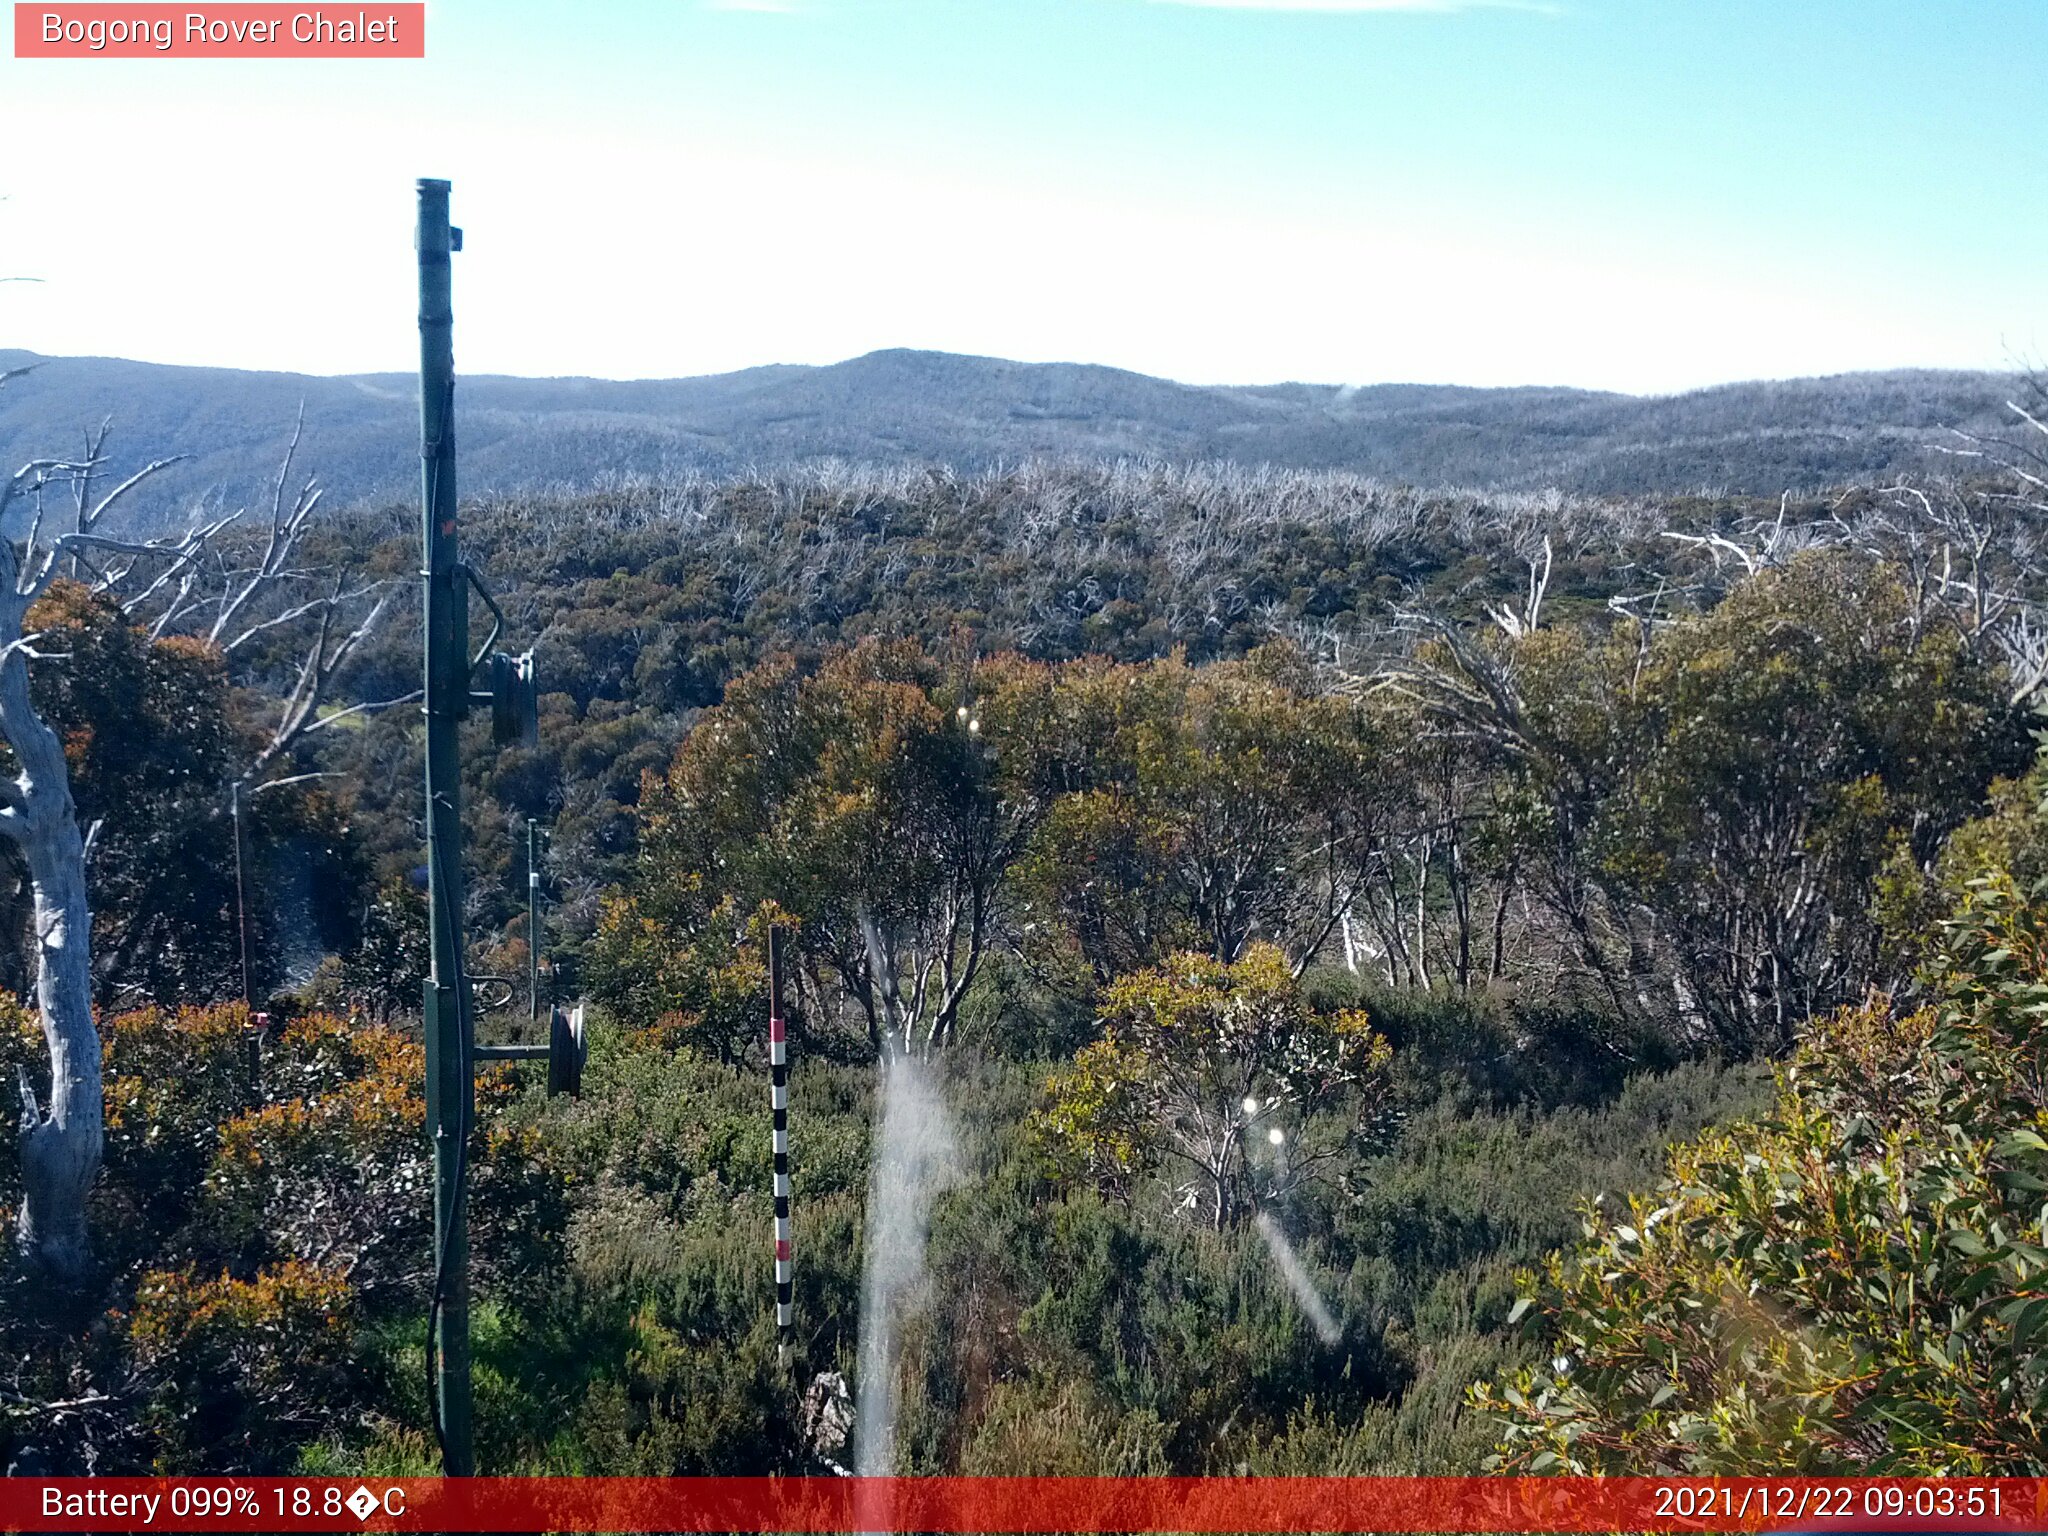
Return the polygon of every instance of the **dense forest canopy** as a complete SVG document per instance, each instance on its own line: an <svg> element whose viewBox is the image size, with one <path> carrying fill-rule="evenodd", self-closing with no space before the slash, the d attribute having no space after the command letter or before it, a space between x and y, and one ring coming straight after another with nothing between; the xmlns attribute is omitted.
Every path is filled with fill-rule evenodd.
<svg viewBox="0 0 2048 1536"><path fill-rule="evenodd" d="M877 1391L858 1350L885 1056L921 1063L958 1134L924 1211L926 1278L894 1333L895 1465L917 1472L1463 1472L1481 1467L2041 1469L2042 1384L2025 1347L2042 1326L2037 1046L2028 1013L2043 915L2032 714L2048 660L2040 503L2023 458L1971 478L1757 500L1413 492L1344 473L1037 463L989 472L828 470L481 501L466 509L468 549L537 653L543 692L537 744L467 754L473 970L524 969L527 819L545 824L546 990L593 1001L601 1021L581 1101L549 1100L516 1067L493 1068L481 1096L476 1169L480 1456L491 1471L818 1471L849 1454L819 1403ZM108 1132L89 1282L60 1290L17 1263L0 1310L7 1454L20 1466L423 1470L432 1464L420 1350L428 1251L417 1007L423 928L411 514L358 506L308 524L303 558L379 614L324 678L317 730L288 731L311 675L287 588L263 593L234 649L77 578L50 587L34 624L90 668L34 670L87 821ZM771 922L789 935L798 1358L777 1364L768 1268L762 939ZM1851 1270L1879 1278L1941 1247L1936 1294L1893 1359L1887 1293L1830 1291L1797 1255L1907 1223ZM1757 1356L1741 1316L1711 1304L1731 1275L1758 1284L1804 1328ZM1745 1237L1756 1158L1809 1170L1763 1248ZM0 1047L34 1077L41 1036L16 1012Z"/></svg>

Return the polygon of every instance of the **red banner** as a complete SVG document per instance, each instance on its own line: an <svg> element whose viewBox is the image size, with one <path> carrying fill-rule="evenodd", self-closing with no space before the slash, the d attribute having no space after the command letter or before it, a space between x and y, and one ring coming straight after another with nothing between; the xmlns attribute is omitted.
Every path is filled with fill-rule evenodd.
<svg viewBox="0 0 2048 1536"><path fill-rule="evenodd" d="M2048 1531L2048 1479L1248 1478L789 1478L481 1478L464 1480L223 1478L206 1479L0 1479L0 1527L8 1531L741 1532L1153 1532Z"/></svg>
<svg viewBox="0 0 2048 1536"><path fill-rule="evenodd" d="M377 3L363 9L266 3L233 3L187 6L160 4L22 3L14 5L14 51L16 58L424 58L425 3Z"/></svg>

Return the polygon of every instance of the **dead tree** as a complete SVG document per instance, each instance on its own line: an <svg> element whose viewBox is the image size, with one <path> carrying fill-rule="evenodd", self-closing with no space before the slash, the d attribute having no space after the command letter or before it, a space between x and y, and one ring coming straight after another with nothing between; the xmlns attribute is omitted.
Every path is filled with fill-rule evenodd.
<svg viewBox="0 0 2048 1536"><path fill-rule="evenodd" d="M1542 608L1551 577L1553 558L1553 547L1550 535L1544 532L1539 547L1524 549L1523 557L1528 569L1527 589L1522 607L1518 612L1505 605L1488 605L1486 611L1510 638L1518 639L1535 632L1540 625Z"/></svg>
<svg viewBox="0 0 2048 1536"><path fill-rule="evenodd" d="M316 491L310 484L285 512L282 491L292 453L280 475L267 551L255 566L240 570L226 561L223 536L243 515L236 511L163 538L119 538L102 531L109 512L176 458L154 461L100 495L106 428L88 434L80 457L31 459L0 485L0 522L28 507L22 538L0 537L0 735L12 752L14 774L0 779L0 832L19 849L29 877L35 950L35 993L50 1064L47 1104L40 1102L26 1071L20 1075L22 1194L16 1237L25 1257L57 1280L77 1280L88 1266L86 1203L103 1151L101 1048L93 1016L87 862L94 832L79 826L62 741L35 709L28 662L43 659L28 626L30 610L61 574L119 602L126 616L158 635L179 629L209 599L217 619L207 636L227 651L260 631L303 622L313 630L296 689L268 741L242 778L260 775L286 749L329 720L318 709L333 675L375 627L387 599L372 593L368 612L352 625L341 616L366 594L324 584L312 600L292 601L292 586L309 578L296 561ZM54 528L45 502L70 490L69 527Z"/></svg>
<svg viewBox="0 0 2048 1536"><path fill-rule="evenodd" d="M121 591L137 562L123 566L116 588L131 619L146 621L152 639L190 631L231 659L264 636L296 630L307 637L295 679L266 738L236 778L237 787L251 794L285 781L265 779L269 769L308 736L349 718L417 699L417 691L392 699L362 703L323 713L337 675L379 628L397 591L389 581L351 583L347 570L307 567L304 554L310 519L325 494L315 478L308 477L287 500L293 463L303 435L304 411L302 406L272 487L268 526L247 549L230 551L224 534L245 515L239 510L207 529L205 558L165 564L130 594Z"/></svg>
<svg viewBox="0 0 2048 1536"><path fill-rule="evenodd" d="M99 1166L104 1138L99 1042L91 1010L90 917L86 889L87 838L78 824L62 742L33 706L28 666L37 637L26 629L27 612L57 576L61 559L144 550L97 536L97 524L122 497L170 461L156 461L95 503L80 499L74 529L49 539L43 535L42 492L55 480L89 481L98 443L90 440L83 460L32 459L0 486L0 520L27 491L37 505L23 544L0 536L0 730L13 754L16 773L0 782L0 831L21 851L32 894L37 1004L50 1062L49 1103L40 1106L25 1069L20 1077L23 1198L16 1229L25 1256L61 1279L80 1277L87 1264L86 1198ZM189 534L184 541L150 551L170 564L187 563L197 555Z"/></svg>

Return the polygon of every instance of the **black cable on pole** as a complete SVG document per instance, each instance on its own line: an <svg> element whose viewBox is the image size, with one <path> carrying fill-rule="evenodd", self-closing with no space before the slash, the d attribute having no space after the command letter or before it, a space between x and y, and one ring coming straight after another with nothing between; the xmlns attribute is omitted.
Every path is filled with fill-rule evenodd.
<svg viewBox="0 0 2048 1536"><path fill-rule="evenodd" d="M457 1222L444 1220L436 1247L428 1322L425 1366L430 1417L445 1470L448 1458L444 1405L439 1390L437 1360L451 1245ZM458 944L453 956L456 1005L462 1017L460 1079L466 1085L474 1080L466 966ZM459 1210L466 1197L471 1105L468 1092L459 1095L457 1142L451 1206ZM430 859L441 859L436 842L429 838ZM433 881L438 891L447 891L444 880Z"/></svg>
<svg viewBox="0 0 2048 1536"><path fill-rule="evenodd" d="M454 1238L463 1223L458 1219L465 1203L472 1107L470 1086L474 1072L469 986L460 937L450 948L454 1003L458 1014L457 1042L459 1054L455 1157L448 1217L436 1212L438 1231L432 1275L425 1355L426 1382L430 1419L445 1472L449 1459L445 1405L440 1389L438 1365ZM434 807L430 806L427 826L431 889L437 903L447 904L452 889L441 843L433 828ZM438 502L441 437L422 450L430 465L430 505ZM452 417L454 389L451 380L444 397L441 421L444 434ZM451 913L449 931L459 934L459 913ZM422 706L430 712L436 705L430 691ZM430 931L444 914L430 910ZM467 636L461 643L467 655Z"/></svg>

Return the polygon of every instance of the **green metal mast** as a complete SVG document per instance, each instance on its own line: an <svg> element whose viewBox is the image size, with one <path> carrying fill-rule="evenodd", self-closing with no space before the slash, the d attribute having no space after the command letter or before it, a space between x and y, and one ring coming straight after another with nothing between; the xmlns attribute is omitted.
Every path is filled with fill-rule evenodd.
<svg viewBox="0 0 2048 1536"><path fill-rule="evenodd" d="M471 705L490 706L495 745L538 742L537 689L532 652L514 656L492 648L506 629L506 618L480 577L460 559L453 411L451 255L462 247L461 231L448 224L449 182L423 179L417 183L421 397L425 772L431 970L425 984L426 1116L433 1158L435 1242L427 1356L430 1403L447 1476L474 1474L466 1211L476 1063L544 1061L550 1093L578 1094L587 1051L582 1008L553 1007L546 1044L479 1044L476 1039L477 981L493 982L506 990L485 1007L504 1007L516 993L509 978L471 977L465 969L459 752L461 724ZM493 621L481 650L470 653L468 597L473 588ZM534 871L530 939L538 955L537 828L529 821L529 870ZM480 667L487 669L489 688L475 692L470 686ZM530 982L537 1015L537 969Z"/></svg>
<svg viewBox="0 0 2048 1536"><path fill-rule="evenodd" d="M459 557L453 409L451 254L460 248L460 232L449 225L449 182L422 178L417 184L422 466L425 762L431 970L424 992L427 1126L432 1146L435 1201L435 1256L428 1364L446 1475L467 1476L474 1473L467 1278L466 1181L474 1097L472 1000L463 962L459 731L469 700L468 579Z"/></svg>

